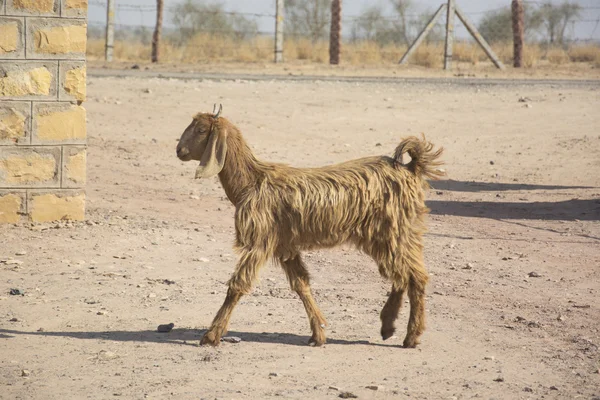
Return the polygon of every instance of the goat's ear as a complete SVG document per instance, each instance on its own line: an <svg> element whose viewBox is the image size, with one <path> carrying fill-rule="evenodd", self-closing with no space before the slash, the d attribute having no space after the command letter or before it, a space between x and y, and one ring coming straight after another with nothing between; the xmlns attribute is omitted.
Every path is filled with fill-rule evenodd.
<svg viewBox="0 0 600 400"><path fill-rule="evenodd" d="M226 135L221 129L215 129L210 133L207 145L201 158L200 163L196 170L195 177L196 179L212 177L220 172L224 165L227 150Z"/></svg>

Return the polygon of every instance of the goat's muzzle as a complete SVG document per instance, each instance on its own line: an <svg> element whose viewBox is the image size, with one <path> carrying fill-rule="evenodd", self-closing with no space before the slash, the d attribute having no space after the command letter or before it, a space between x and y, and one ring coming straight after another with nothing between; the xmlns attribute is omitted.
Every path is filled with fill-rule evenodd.
<svg viewBox="0 0 600 400"><path fill-rule="evenodd" d="M190 152L188 148L186 147L182 147L178 146L176 150L177 152L177 156L180 160L184 161L188 161L192 158L188 157L190 156Z"/></svg>

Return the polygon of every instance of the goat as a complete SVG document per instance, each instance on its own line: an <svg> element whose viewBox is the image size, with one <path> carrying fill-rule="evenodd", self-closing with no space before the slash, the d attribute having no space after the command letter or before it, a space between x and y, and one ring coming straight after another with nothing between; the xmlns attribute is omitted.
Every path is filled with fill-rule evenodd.
<svg viewBox="0 0 600 400"><path fill-rule="evenodd" d="M382 339L386 340L394 334L396 321L406 290L410 300L410 314L404 347L411 348L417 345L425 327L424 296L428 275L424 266L422 236L426 229L424 220L428 211L424 201L426 190L429 186L426 179L437 179L442 176L440 157L443 149L436 150L425 138L409 137L400 142L393 157L369 157L318 168L300 168L260 161L253 154L238 128L221 116L221 107L216 114L198 113L183 133L177 145L177 156L181 161L200 160L194 178L207 178L217 174L228 198L235 207L235 246L240 258L229 282L225 301L200 343L216 346L226 332L233 309L243 295L249 293L261 266L270 259L278 260L286 274L292 290L298 294L307 312L312 334L308 345L319 346L325 344L325 320L314 299L309 284L309 273L301 257L300 251L332 247L345 243L352 243L376 262L381 275L392 282L391 292L380 314ZM412 158L408 164L402 163L405 152Z"/></svg>

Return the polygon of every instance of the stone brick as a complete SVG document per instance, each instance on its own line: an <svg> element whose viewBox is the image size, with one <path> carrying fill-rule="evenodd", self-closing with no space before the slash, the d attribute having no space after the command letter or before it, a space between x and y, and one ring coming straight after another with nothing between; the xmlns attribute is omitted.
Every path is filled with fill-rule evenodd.
<svg viewBox="0 0 600 400"><path fill-rule="evenodd" d="M88 8L88 0L62 0L62 4L61 15L64 17L86 17Z"/></svg>
<svg viewBox="0 0 600 400"><path fill-rule="evenodd" d="M83 107L69 103L34 103L33 110L33 125L32 144L39 144L58 143L65 144L84 144L86 139L86 112Z"/></svg>
<svg viewBox="0 0 600 400"><path fill-rule="evenodd" d="M86 95L86 69L85 62L65 62L60 62L59 93L59 100L64 101L74 101L81 102L85 101Z"/></svg>
<svg viewBox="0 0 600 400"><path fill-rule="evenodd" d="M85 21L69 19L29 18L27 22L27 31L26 35L27 53L27 58L48 59L85 59L87 26Z"/></svg>
<svg viewBox="0 0 600 400"><path fill-rule="evenodd" d="M18 61L0 61L0 100L30 100L53 99L57 98L56 82L58 67L58 62Z"/></svg>
<svg viewBox="0 0 600 400"><path fill-rule="evenodd" d="M42 187L59 187L60 183L61 148L45 146L41 147L22 147L4 146L0 148L0 187L11 188Z"/></svg>
<svg viewBox="0 0 600 400"><path fill-rule="evenodd" d="M18 223L22 215L26 213L26 191L18 191L0 190L0 223Z"/></svg>
<svg viewBox="0 0 600 400"><path fill-rule="evenodd" d="M29 144L31 128L31 104L28 102L20 102L4 101L0 103L0 145L23 144Z"/></svg>
<svg viewBox="0 0 600 400"><path fill-rule="evenodd" d="M33 222L47 222L61 220L83 220L85 217L85 194L79 190L62 190L60 191L30 191L28 198L28 202L27 207L30 218Z"/></svg>
<svg viewBox="0 0 600 400"><path fill-rule="evenodd" d="M62 187L67 188L77 188L84 187L86 182L86 147L64 146L63 148Z"/></svg>
<svg viewBox="0 0 600 400"><path fill-rule="evenodd" d="M60 11L59 0L6 0L6 15L46 16L58 16Z"/></svg>
<svg viewBox="0 0 600 400"><path fill-rule="evenodd" d="M4 17L0 17L0 58L5 59L13 59L24 58L24 18Z"/></svg>

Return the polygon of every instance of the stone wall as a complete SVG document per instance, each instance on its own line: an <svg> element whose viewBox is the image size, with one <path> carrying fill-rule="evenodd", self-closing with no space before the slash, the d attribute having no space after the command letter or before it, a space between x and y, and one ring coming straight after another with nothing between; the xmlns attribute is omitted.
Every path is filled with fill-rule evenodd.
<svg viewBox="0 0 600 400"><path fill-rule="evenodd" d="M0 0L0 223L16 223L23 219L39 222L67 219L84 220L86 168L86 111L81 105L86 95L86 65L85 61L87 0Z"/></svg>

